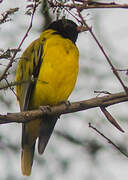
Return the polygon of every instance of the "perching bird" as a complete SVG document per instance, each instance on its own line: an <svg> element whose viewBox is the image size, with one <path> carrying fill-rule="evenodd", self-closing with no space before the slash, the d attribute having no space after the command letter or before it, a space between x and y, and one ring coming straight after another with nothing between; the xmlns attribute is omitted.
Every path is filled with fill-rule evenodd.
<svg viewBox="0 0 128 180"><path fill-rule="evenodd" d="M31 110L39 108L39 106L52 105L50 106L56 105L63 101L66 101L71 93L75 85L77 77L78 71L78 64L79 52L75 44L79 32L79 28L73 21L66 19L55 21L48 26L42 33L39 38L32 42L24 52L21 57L19 61L16 73L16 82L28 81L28 83L23 83L16 86L16 92L20 106L21 111ZM38 137L38 151L41 155L43 153L51 135L55 125L58 117L54 116L46 116L41 119L32 121L26 124L24 122L22 129L22 147L21 166L23 175L30 176L32 166L36 140ZM34 81L30 81L31 78Z"/></svg>

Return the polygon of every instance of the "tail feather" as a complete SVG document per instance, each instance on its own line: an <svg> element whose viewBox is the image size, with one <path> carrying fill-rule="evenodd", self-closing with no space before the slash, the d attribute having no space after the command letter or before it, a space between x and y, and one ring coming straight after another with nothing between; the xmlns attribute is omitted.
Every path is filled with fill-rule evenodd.
<svg viewBox="0 0 128 180"><path fill-rule="evenodd" d="M57 121L58 117L48 116L48 118L47 116L43 122L42 120L42 122L39 135L38 144L38 150L39 154L42 154L44 151L51 135L53 131L55 125Z"/></svg>
<svg viewBox="0 0 128 180"><path fill-rule="evenodd" d="M36 122L39 122L33 125L32 123L24 124L23 125L22 143L22 149L21 164L22 174L28 176L30 176L32 167L34 154L35 148L35 146L36 138L39 137L38 142L38 150L39 154L42 154L44 151L51 135L53 131L55 125L58 118L59 117L51 116L46 116L48 117L44 118L42 122L38 121Z"/></svg>
<svg viewBox="0 0 128 180"><path fill-rule="evenodd" d="M23 175L30 176L33 162L34 151L35 149L35 143L32 147L30 146L24 146L23 150L22 148L21 164L22 171Z"/></svg>
<svg viewBox="0 0 128 180"><path fill-rule="evenodd" d="M26 124L23 124L22 129L22 150L21 163L21 167L23 175L29 176L30 175L33 162L34 153L36 140L39 134L40 122L40 120L37 120L35 124L35 121L30 122Z"/></svg>

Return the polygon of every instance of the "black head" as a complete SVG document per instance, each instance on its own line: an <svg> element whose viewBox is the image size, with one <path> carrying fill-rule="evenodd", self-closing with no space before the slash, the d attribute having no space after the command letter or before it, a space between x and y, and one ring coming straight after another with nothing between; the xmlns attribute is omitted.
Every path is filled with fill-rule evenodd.
<svg viewBox="0 0 128 180"><path fill-rule="evenodd" d="M77 30L77 26L73 21L66 19L60 19L62 20L55 21L49 25L47 29L52 29L58 32L56 33L59 34L65 38L67 38L74 42L74 43L76 42L79 31Z"/></svg>

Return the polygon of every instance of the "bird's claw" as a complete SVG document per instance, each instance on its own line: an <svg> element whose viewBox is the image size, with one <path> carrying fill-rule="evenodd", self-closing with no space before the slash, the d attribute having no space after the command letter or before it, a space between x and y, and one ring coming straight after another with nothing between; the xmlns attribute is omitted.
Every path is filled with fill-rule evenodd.
<svg viewBox="0 0 128 180"><path fill-rule="evenodd" d="M66 104L64 105L68 108L71 104L70 101L66 100L64 100L59 103L61 104Z"/></svg>
<svg viewBox="0 0 128 180"><path fill-rule="evenodd" d="M51 112L51 109L49 105L45 106L40 106L39 108L44 114L48 114L46 113Z"/></svg>

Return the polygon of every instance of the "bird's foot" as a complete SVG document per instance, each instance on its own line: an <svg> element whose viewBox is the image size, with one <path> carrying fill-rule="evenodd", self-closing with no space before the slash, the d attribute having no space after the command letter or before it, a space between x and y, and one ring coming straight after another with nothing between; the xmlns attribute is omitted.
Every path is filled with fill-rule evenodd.
<svg viewBox="0 0 128 180"><path fill-rule="evenodd" d="M40 106L39 108L44 114L48 114L46 113L51 112L51 108L48 104L47 106Z"/></svg>
<svg viewBox="0 0 128 180"><path fill-rule="evenodd" d="M59 104L64 104L67 108L71 105L70 101L66 100L61 101Z"/></svg>

